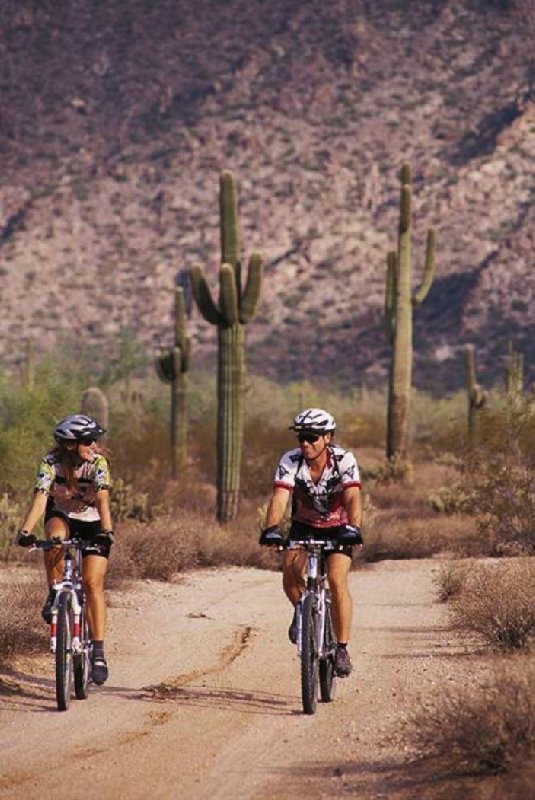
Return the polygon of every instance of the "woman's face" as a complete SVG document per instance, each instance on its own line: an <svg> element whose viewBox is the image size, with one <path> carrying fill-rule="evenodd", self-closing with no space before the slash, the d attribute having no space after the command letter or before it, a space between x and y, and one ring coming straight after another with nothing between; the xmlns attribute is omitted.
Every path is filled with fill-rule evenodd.
<svg viewBox="0 0 535 800"><path fill-rule="evenodd" d="M79 443L77 449L77 453L80 459L84 461L92 461L95 455L96 449L96 443L97 442L93 441L89 443Z"/></svg>

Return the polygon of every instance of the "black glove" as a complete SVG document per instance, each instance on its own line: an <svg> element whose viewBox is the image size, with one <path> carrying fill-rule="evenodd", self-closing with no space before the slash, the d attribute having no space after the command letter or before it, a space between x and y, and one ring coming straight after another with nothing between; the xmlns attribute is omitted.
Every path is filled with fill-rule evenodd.
<svg viewBox="0 0 535 800"><path fill-rule="evenodd" d="M113 545L115 541L114 534L113 530L109 529L102 529L99 533L94 536L93 541L94 545L109 546Z"/></svg>
<svg viewBox="0 0 535 800"><path fill-rule="evenodd" d="M19 530L15 541L19 546L24 547L31 547L37 541L37 537L33 533L29 533L24 530Z"/></svg>
<svg viewBox="0 0 535 800"><path fill-rule="evenodd" d="M263 529L259 540L259 545L270 546L282 546L284 543L284 539L279 530L278 526L274 525L267 528Z"/></svg>
<svg viewBox="0 0 535 800"><path fill-rule="evenodd" d="M362 545L363 541L360 529L359 527L348 524L345 527L345 531L341 535L338 540L341 545L353 546L354 545Z"/></svg>

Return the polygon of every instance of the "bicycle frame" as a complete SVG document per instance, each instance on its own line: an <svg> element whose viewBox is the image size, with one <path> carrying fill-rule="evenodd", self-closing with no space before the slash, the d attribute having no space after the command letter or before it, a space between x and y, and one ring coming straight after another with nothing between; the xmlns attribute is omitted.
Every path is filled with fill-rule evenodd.
<svg viewBox="0 0 535 800"><path fill-rule="evenodd" d="M34 547L47 551L57 548L62 548L64 552L64 562L62 579L53 583L55 596L51 611L50 638L50 650L55 655L56 669L56 700L59 711L66 711L69 707L72 689L77 699L86 699L88 695L88 687L90 679L90 660L91 644L86 611L82 578L82 552L94 549L92 545L77 538L62 540L40 540L35 543Z"/></svg>
<svg viewBox="0 0 535 800"><path fill-rule="evenodd" d="M306 587L301 597L301 607L306 595L313 595L316 607L321 620L318 638L316 644L318 653L324 656L324 648L323 633L327 602L326 588L327 578L325 568L325 550L336 551L340 547L331 540L307 539L292 541L287 545L287 549L304 549L307 553ZM298 654L301 654L302 646L302 621L299 606L297 612L297 646Z"/></svg>
<svg viewBox="0 0 535 800"><path fill-rule="evenodd" d="M74 655L79 654L83 648L81 625L82 605L79 598L83 596L82 573L81 566L84 543L79 539L75 538L60 541L48 540L36 542L36 547L45 550L49 550L60 547L64 549L64 566L62 580L53 583L52 587L56 593L52 610L52 622L50 626L50 652L56 653L57 631L57 620L60 596L65 593L69 593L73 614L73 627L72 650Z"/></svg>
<svg viewBox="0 0 535 800"><path fill-rule="evenodd" d="M327 578L325 566L325 554L327 550L333 552L341 548L331 540L312 539L293 541L286 546L290 549L304 549L307 554L306 586L296 607L297 631L297 648L301 663L301 684L303 709L306 714L313 714L316 710L319 692L323 702L332 702L335 693L334 648L336 643L330 611L330 594L327 588Z"/></svg>

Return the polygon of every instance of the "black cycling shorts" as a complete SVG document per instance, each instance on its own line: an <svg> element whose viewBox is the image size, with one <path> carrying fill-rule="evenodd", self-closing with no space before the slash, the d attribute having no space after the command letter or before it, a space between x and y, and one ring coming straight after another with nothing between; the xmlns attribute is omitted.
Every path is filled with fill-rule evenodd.
<svg viewBox="0 0 535 800"><path fill-rule="evenodd" d="M309 538L316 539L321 539L326 538L335 541L345 532L346 526L342 525L326 528L317 528L298 521L292 521L288 537L288 541L293 541L304 540ZM343 554L351 558L353 553L353 547L350 545L344 545L341 550L333 551L328 551L324 554L327 558L335 552Z"/></svg>
<svg viewBox="0 0 535 800"><path fill-rule="evenodd" d="M49 519L56 517L62 519L67 523L70 537L76 536L85 541L92 542L95 536L99 534L102 528L100 520L92 521L84 521L72 518L55 508L53 503L49 500L47 504L44 520L46 525ZM91 556L100 556L105 558L109 557L111 546L109 543L103 544L94 544L94 549L82 551L82 557Z"/></svg>

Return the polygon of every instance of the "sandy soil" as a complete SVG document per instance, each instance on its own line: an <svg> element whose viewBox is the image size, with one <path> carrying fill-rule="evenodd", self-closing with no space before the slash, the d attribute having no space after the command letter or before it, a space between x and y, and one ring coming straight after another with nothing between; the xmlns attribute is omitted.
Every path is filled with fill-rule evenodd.
<svg viewBox="0 0 535 800"><path fill-rule="evenodd" d="M385 735L399 728L403 715L425 694L447 681L461 680L467 656L447 626L444 607L436 603L433 582L437 561L385 562L357 570L350 576L356 607L351 649L355 670L347 680L338 680L336 702L319 705L315 716L305 716L301 709L298 659L285 634L291 613L280 587L280 574L250 569L219 569L191 573L180 584L139 583L127 591L110 592L109 682L103 687L92 687L87 701L72 701L69 711L60 714L55 707L52 657L48 654L23 664L7 678L13 690L0 695L0 797L26 800L56 798L60 780L64 795L76 798L196 798L275 800L279 798L414 798L437 798L437 791L404 764L403 746L385 744Z"/></svg>

